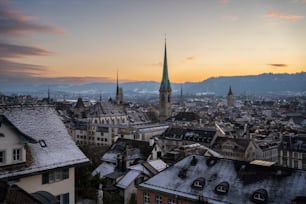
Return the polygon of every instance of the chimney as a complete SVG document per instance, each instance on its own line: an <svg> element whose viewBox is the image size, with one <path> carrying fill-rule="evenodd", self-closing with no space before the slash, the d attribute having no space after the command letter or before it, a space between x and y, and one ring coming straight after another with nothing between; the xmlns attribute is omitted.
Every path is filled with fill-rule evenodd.
<svg viewBox="0 0 306 204"><path fill-rule="evenodd" d="M150 138L149 142L149 146L153 146L155 143L155 142L154 138Z"/></svg>

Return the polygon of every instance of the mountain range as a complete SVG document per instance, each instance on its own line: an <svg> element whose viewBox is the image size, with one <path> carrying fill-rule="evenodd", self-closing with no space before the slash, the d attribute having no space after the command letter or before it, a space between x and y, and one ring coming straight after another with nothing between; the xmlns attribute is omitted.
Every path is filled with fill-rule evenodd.
<svg viewBox="0 0 306 204"><path fill-rule="evenodd" d="M267 73L258 75L242 76L231 76L213 77L200 82L171 83L173 96L179 96L182 90L183 95L208 95L225 96L231 86L234 95L284 95L297 96L306 95L306 72L300 72L302 73L290 74L277 74ZM103 82L101 83L92 83L76 85L68 84L50 84L35 86L37 85L8 85L2 84L0 88L0 92L8 95L11 94L29 94L35 96L42 97L47 96L48 87L55 98L60 98L64 96L71 97L83 96L84 97L97 99L100 95L104 98L114 97L116 89L116 83L109 83ZM158 93L160 82L148 81L141 82L131 82L119 83L119 85L123 90L125 98L150 97L154 97L158 95Z"/></svg>

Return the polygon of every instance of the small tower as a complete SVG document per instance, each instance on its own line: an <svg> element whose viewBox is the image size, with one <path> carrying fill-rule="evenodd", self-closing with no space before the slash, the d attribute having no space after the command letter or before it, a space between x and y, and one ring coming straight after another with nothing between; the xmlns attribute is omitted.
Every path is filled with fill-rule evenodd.
<svg viewBox="0 0 306 204"><path fill-rule="evenodd" d="M180 104L183 105L184 103L183 90L183 85L181 85L180 96Z"/></svg>
<svg viewBox="0 0 306 204"><path fill-rule="evenodd" d="M116 95L116 103L118 104L122 104L123 102L123 92L122 88L119 87L118 78L118 70L117 72L117 80Z"/></svg>
<svg viewBox="0 0 306 204"><path fill-rule="evenodd" d="M234 106L235 98L232 92L231 86L230 85L229 90L227 96L227 106L229 107L233 107Z"/></svg>
<svg viewBox="0 0 306 204"><path fill-rule="evenodd" d="M160 92L159 105L160 105L159 110L159 115L160 121L164 121L169 117L171 116L171 86L168 74L167 56L166 45L166 39L165 41L164 59L163 70L163 74L161 83L159 91Z"/></svg>
<svg viewBox="0 0 306 204"><path fill-rule="evenodd" d="M50 103L50 87L48 87L48 96L47 101L49 105Z"/></svg>

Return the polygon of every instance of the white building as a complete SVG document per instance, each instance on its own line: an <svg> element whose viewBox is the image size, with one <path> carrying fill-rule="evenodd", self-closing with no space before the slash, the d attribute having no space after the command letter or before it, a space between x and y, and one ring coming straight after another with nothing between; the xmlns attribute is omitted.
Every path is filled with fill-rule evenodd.
<svg viewBox="0 0 306 204"><path fill-rule="evenodd" d="M75 203L75 182L74 184L75 167L89 162L88 158L81 152L72 140L67 131L64 125L59 118L56 112L52 107L46 106L19 107L10 107L0 108L0 179L14 183L29 193L33 193L39 191L46 191L58 197L61 203Z"/></svg>

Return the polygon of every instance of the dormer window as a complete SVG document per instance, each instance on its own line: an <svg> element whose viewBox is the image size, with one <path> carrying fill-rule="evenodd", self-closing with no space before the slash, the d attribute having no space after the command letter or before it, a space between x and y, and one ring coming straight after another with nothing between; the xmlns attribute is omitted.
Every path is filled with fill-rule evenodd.
<svg viewBox="0 0 306 204"><path fill-rule="evenodd" d="M259 189L257 190L252 194L251 199L253 202L261 204L264 204L268 202L268 194L266 190L264 189Z"/></svg>
<svg viewBox="0 0 306 204"><path fill-rule="evenodd" d="M197 179L193 181L192 186L194 188L199 189L203 189L205 185L205 178L201 177L199 178L197 178Z"/></svg>
<svg viewBox="0 0 306 204"><path fill-rule="evenodd" d="M218 194L227 194L229 190L229 183L227 182L222 182L215 187L215 192Z"/></svg>

